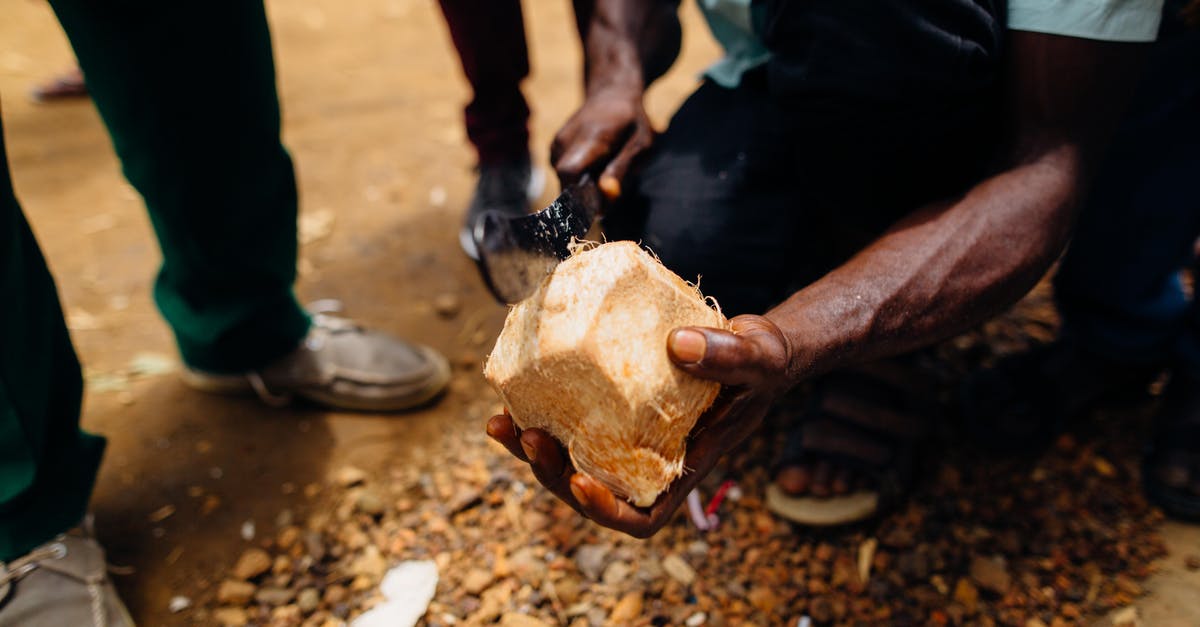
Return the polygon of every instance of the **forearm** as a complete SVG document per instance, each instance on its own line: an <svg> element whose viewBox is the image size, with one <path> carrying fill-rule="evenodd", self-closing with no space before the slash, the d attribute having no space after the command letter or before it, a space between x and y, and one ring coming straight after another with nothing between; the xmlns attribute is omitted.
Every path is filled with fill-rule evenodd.
<svg viewBox="0 0 1200 627"><path fill-rule="evenodd" d="M766 314L783 330L789 345L789 374L792 381L851 364L902 352L940 340L973 326L1019 299L1045 272L1067 244L1079 198L1136 81L1145 45L1093 41L1038 33L1010 32L1006 82L1006 133L1012 144L999 150L1003 164L998 173L977 184L963 196L923 208L898 223L847 262Z"/></svg>
<svg viewBox="0 0 1200 627"><path fill-rule="evenodd" d="M904 219L840 267L793 296L766 315L782 328L790 344L791 370L796 379L923 346L965 330L1015 302L1036 283L1063 250L1068 239L1082 179L1080 156L1070 145L1063 145L981 182L961 198L929 206Z"/></svg>
<svg viewBox="0 0 1200 627"><path fill-rule="evenodd" d="M678 23L676 17L677 0L597 0L592 17L584 38L585 64L587 68L586 88L589 93L614 86L641 91L663 71L670 65L678 51Z"/></svg>

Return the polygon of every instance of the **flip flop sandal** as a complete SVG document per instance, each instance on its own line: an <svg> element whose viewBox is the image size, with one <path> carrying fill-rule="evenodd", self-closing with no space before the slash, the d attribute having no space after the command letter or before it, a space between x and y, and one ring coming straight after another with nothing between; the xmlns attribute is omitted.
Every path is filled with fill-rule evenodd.
<svg viewBox="0 0 1200 627"><path fill-rule="evenodd" d="M1198 385L1196 379L1191 378L1177 382L1173 381L1167 391L1165 405L1154 418L1154 434L1148 445L1141 464L1143 488L1147 498L1173 517L1189 521L1200 521L1200 497L1188 489L1171 486L1160 477L1158 472L1169 450L1200 452L1200 391L1191 388ZM1192 482L1200 480L1196 477L1191 477ZM1187 398L1178 398L1185 394Z"/></svg>
<svg viewBox="0 0 1200 627"><path fill-rule="evenodd" d="M790 434L777 469L822 460L853 471L874 487L842 495L820 496L787 494L775 481L767 487L766 506L770 511L790 521L813 527L839 526L864 521L891 510L905 499L912 486L915 464L915 444L926 432L934 417L930 407L924 407L901 389L870 374L844 372L830 375L819 383L799 421ZM924 414L928 419L912 418Z"/></svg>

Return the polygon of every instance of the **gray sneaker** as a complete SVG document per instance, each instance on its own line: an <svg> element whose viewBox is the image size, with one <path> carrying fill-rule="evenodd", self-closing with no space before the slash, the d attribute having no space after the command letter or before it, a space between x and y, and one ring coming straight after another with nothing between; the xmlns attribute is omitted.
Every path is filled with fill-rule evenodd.
<svg viewBox="0 0 1200 627"><path fill-rule="evenodd" d="M349 320L322 313L339 308L335 301L321 301L326 307L314 306L313 324L305 340L293 352L261 370L233 375L214 374L187 367L181 371L185 383L201 391L226 394L256 393L269 406L285 406L297 397L333 409L368 411L396 411L413 408L429 402L443 391L450 380L451 372L447 360L431 348L406 342L382 333L365 329Z"/></svg>
<svg viewBox="0 0 1200 627"><path fill-rule="evenodd" d="M517 218L530 212L530 205L542 192L545 181L544 172L532 166L531 161L527 158L509 163L481 165L475 190L460 232L460 246L471 259L478 261L479 255L475 242L475 231L482 215L488 211L497 211Z"/></svg>
<svg viewBox="0 0 1200 627"><path fill-rule="evenodd" d="M5 564L0 561L0 627L133 627L134 623L108 576L108 569L103 548L95 541L86 526L60 536L24 556Z"/></svg>

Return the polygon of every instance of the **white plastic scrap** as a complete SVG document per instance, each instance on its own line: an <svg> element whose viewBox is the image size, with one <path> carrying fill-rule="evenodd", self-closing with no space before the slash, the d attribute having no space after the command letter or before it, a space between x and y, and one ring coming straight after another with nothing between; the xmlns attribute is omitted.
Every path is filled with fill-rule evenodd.
<svg viewBox="0 0 1200 627"><path fill-rule="evenodd" d="M185 596L175 596L170 599L168 608L171 613L178 613L190 608L192 604L190 599Z"/></svg>
<svg viewBox="0 0 1200 627"><path fill-rule="evenodd" d="M385 600L353 621L350 627L413 627L424 615L434 596L438 580L437 565L432 561L406 561L388 571L380 584L380 591Z"/></svg>

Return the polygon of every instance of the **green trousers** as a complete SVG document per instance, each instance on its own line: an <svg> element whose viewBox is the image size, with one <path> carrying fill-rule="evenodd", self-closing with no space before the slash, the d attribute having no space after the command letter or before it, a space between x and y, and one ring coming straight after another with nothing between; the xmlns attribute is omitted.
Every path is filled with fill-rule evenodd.
<svg viewBox="0 0 1200 627"><path fill-rule="evenodd" d="M164 257L154 287L154 300L173 330L184 362L211 372L240 372L262 366L294 349L307 332L310 320L294 298L297 196L292 162L280 141L280 119L270 38L263 5L256 0L215 0L203 3L163 2L159 0L54 0L50 1L73 46L96 105L110 133L127 178L144 198ZM53 281L13 192L0 128L0 292L7 300L0 308L0 561L12 559L77 523L85 513L104 443L78 428L82 385L80 369L67 333Z"/></svg>

